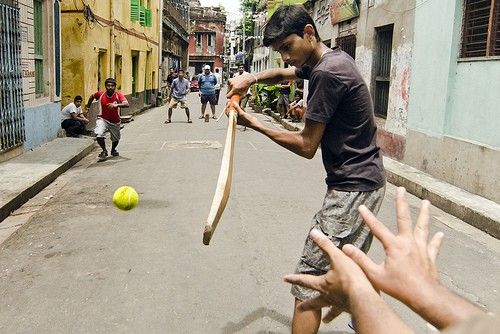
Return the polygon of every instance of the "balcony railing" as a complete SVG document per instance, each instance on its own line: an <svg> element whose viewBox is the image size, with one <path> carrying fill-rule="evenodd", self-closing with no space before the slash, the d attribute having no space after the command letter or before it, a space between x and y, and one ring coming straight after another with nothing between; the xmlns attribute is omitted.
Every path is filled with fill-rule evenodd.
<svg viewBox="0 0 500 334"><path fill-rule="evenodd" d="M183 18L179 13L175 7L169 2L164 2L164 7L163 12L164 10L164 15L170 17L174 20L175 20L178 25L187 33L189 33L187 24L186 23L187 20L183 19Z"/></svg>

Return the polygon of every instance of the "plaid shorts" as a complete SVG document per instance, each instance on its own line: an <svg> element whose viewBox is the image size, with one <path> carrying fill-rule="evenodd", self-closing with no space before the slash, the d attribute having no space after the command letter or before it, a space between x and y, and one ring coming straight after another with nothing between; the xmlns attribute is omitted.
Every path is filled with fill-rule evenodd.
<svg viewBox="0 0 500 334"><path fill-rule="evenodd" d="M385 186L377 190L366 192L346 192L329 189L325 196L322 208L314 217L312 221L311 230L315 228L320 230L339 248L346 244L352 244L366 253L370 248L373 237L368 227L364 224L363 220L358 211L358 207L363 204L376 215L380 208L385 192ZM329 270L330 266L329 259L317 245L307 236L302 255L297 265L295 273L315 275L317 276L325 274ZM292 285L291 292L298 300L306 300L311 299L319 295L317 291L295 285Z"/></svg>

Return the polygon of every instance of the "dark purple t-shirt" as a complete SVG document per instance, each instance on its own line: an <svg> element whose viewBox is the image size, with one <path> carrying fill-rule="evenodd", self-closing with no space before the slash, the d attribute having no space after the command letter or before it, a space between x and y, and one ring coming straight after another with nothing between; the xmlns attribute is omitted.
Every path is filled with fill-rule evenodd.
<svg viewBox="0 0 500 334"><path fill-rule="evenodd" d="M385 173L381 154L376 142L376 127L371 97L368 88L350 56L337 47L330 51L326 52L314 68L302 68L296 70L296 75L300 78L309 80L309 90L305 118L327 125L321 141L322 158L324 166L327 173L326 182L329 188L344 191L373 191L385 185Z"/></svg>

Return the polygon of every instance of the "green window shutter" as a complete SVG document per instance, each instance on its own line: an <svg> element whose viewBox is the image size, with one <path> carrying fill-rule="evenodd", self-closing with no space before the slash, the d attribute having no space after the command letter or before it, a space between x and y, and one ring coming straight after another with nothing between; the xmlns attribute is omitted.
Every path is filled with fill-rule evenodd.
<svg viewBox="0 0 500 334"><path fill-rule="evenodd" d="M144 26L146 25L146 8L144 6L140 6L139 14L140 16L139 20L141 25Z"/></svg>
<svg viewBox="0 0 500 334"><path fill-rule="evenodd" d="M39 96L44 94L44 72L43 39L43 17L42 0L36 0L33 2L34 8L34 30L35 72L35 94Z"/></svg>
<svg viewBox="0 0 500 334"><path fill-rule="evenodd" d="M139 20L139 0L130 0L130 18L132 22L140 21Z"/></svg>
<svg viewBox="0 0 500 334"><path fill-rule="evenodd" d="M43 29L42 6L42 2L39 0L35 0L34 3L34 37L35 51L35 55L42 56L43 54Z"/></svg>
<svg viewBox="0 0 500 334"><path fill-rule="evenodd" d="M148 27L152 27L152 10L150 9L146 9L146 22L145 26Z"/></svg>
<svg viewBox="0 0 500 334"><path fill-rule="evenodd" d="M43 60L35 59L35 93L38 97L39 96L44 94L44 81L43 64Z"/></svg>

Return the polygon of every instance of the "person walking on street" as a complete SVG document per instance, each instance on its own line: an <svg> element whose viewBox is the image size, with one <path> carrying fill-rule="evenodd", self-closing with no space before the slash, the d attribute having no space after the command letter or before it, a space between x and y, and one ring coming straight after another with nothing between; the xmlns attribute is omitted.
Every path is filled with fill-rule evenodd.
<svg viewBox="0 0 500 334"><path fill-rule="evenodd" d="M85 134L85 125L89 122L87 118L83 115L81 106L83 99L80 95L74 97L74 102L70 103L63 108L61 112L61 126L66 132L67 136L72 137L78 137L81 135Z"/></svg>
<svg viewBox="0 0 500 334"><path fill-rule="evenodd" d="M217 79L215 75L211 71L210 65L204 65L204 73L200 74L198 79L201 99L201 114L200 119L205 118L205 122L209 122L210 114L205 112L207 103L209 102L212 113L212 118L216 119L215 118L215 107L216 101L215 88L217 84Z"/></svg>
<svg viewBox="0 0 500 334"><path fill-rule="evenodd" d="M218 105L219 102L220 92L222 85L222 77L220 73L218 68L216 68L214 74L217 80L217 83L215 87L216 103L214 104Z"/></svg>
<svg viewBox="0 0 500 334"><path fill-rule="evenodd" d="M177 107L179 103L181 108L185 109L186 114L188 123L192 123L190 117L190 113L186 103L186 97L190 90L190 83L184 76L184 71L179 69L178 73L178 77L174 79L172 83L170 96L168 98L169 102L168 111L168 118L165 124L171 123L172 110Z"/></svg>
<svg viewBox="0 0 500 334"><path fill-rule="evenodd" d="M102 151L99 155L99 161L103 161L107 159L108 155L105 142L105 134L106 130L110 132L112 144L111 149L111 156L120 156L116 148L118 145L120 138L120 126L121 122L120 113L120 108L129 108L129 103L125 97L121 92L116 92L116 80L113 78L109 78L105 80L106 92L99 91L91 95L86 106L87 110L89 109L94 100L98 100L99 111L96 122L95 132L99 146L101 147Z"/></svg>
<svg viewBox="0 0 500 334"><path fill-rule="evenodd" d="M304 129L299 132L290 132L268 127L236 104L234 106L238 113L238 124L247 126L265 135L283 147L305 158L312 159L320 145L326 176L327 189L322 208L312 219L311 229L320 229L339 248L346 244L351 244L366 253L370 248L373 236L356 209L362 204L376 215L384 197L386 180L381 153L376 143L376 126L370 93L352 58L338 47L331 49L322 43L312 18L302 5L284 5L276 10L265 26L263 44L273 48L290 67L271 69L254 74L241 75L231 80L228 98L235 94L243 96L251 85L258 82L276 84L284 80L309 79L309 91ZM296 334L307 333L317 333L321 320L321 310L304 310L298 306L301 301L310 300L318 296L319 292L293 284L291 291L295 301L291 332ZM302 255L296 267L296 273L320 276L327 273L330 266L328 258L310 238L306 238Z"/></svg>

